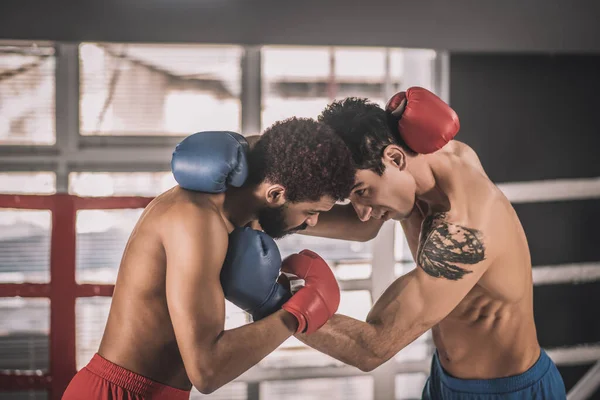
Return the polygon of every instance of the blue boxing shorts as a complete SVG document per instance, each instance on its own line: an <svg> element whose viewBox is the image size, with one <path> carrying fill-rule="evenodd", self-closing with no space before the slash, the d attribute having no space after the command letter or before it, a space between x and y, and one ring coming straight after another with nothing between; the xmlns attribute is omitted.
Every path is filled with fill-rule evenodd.
<svg viewBox="0 0 600 400"><path fill-rule="evenodd" d="M521 400L548 399L557 400L566 399L566 392L563 380L555 365L542 348L539 359L531 368L519 375L501 378L482 380L460 379L453 377L442 368L436 351L433 357L430 376L427 381L422 396L424 400L495 400L499 399L508 400Z"/></svg>

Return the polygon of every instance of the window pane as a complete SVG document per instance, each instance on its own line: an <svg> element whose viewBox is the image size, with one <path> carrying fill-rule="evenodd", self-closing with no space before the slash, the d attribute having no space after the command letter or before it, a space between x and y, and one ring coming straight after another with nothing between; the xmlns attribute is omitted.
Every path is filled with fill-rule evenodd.
<svg viewBox="0 0 600 400"><path fill-rule="evenodd" d="M143 211L142 209L126 209L122 210L82 210L77 213L76 226L76 278L78 282L115 283L120 263L126 244L133 229Z"/></svg>
<svg viewBox="0 0 600 400"><path fill-rule="evenodd" d="M405 262L413 262L413 258L406 237L400 223L395 224L394 239L394 252L396 261Z"/></svg>
<svg viewBox="0 0 600 400"><path fill-rule="evenodd" d="M325 398L328 400L366 400L373 399L373 378L369 376L362 376L358 377L312 379L289 381L272 381L262 382L260 386L260 400L322 400Z"/></svg>
<svg viewBox="0 0 600 400"><path fill-rule="evenodd" d="M413 261L408 261L406 262L399 262L395 263L395 276L398 277L402 276L409 272L415 268L416 268L416 263Z"/></svg>
<svg viewBox="0 0 600 400"><path fill-rule="evenodd" d="M428 87L432 86L434 50L410 50L395 48L323 47L290 47L268 46L263 48L263 102L262 125L265 129L276 121L293 116L315 118L327 104L334 100L351 96L358 97L367 97L372 101L383 106L391 95L410 82L410 86L418 85Z"/></svg>
<svg viewBox="0 0 600 400"><path fill-rule="evenodd" d="M416 400L421 399L422 392L427 379L427 375L423 373L412 373L408 374L404 374L396 375L395 382L395 400Z"/></svg>
<svg viewBox="0 0 600 400"><path fill-rule="evenodd" d="M52 172L9 172L7 173L0 173L0 193L11 194L53 194L56 190L56 183L55 174Z"/></svg>
<svg viewBox="0 0 600 400"><path fill-rule="evenodd" d="M116 173L102 172L78 172L69 174L69 193L81 196L141 196L154 197L171 188L177 184L171 172L120 172Z"/></svg>
<svg viewBox="0 0 600 400"><path fill-rule="evenodd" d="M51 219L50 211L39 211L0 209L0 281L13 283L28 282L48 282L49 278Z"/></svg>
<svg viewBox="0 0 600 400"><path fill-rule="evenodd" d="M263 96L262 127L267 128L277 121L294 116L315 118L329 102L329 97L326 89L330 68L330 50L326 47L268 47L263 48L262 52Z"/></svg>
<svg viewBox="0 0 600 400"><path fill-rule="evenodd" d="M242 382L232 382L225 385L219 389L209 395L202 394L193 388L190 396L190 400L247 400L247 384Z"/></svg>
<svg viewBox="0 0 600 400"><path fill-rule="evenodd" d="M294 234L277 241L278 246L282 256L284 258L291 254L298 252L304 249L309 249L317 253L325 260L333 264L338 261L355 260L363 260L370 261L372 257L372 241L366 242L356 242L310 236L298 234Z"/></svg>
<svg viewBox="0 0 600 400"><path fill-rule="evenodd" d="M48 393L45 391L8 391L4 392L0 391L0 400L44 400L48 399Z"/></svg>
<svg viewBox="0 0 600 400"><path fill-rule="evenodd" d="M338 314L342 314L363 321L365 320L372 306L371 292L367 290L354 290L352 291L342 291L340 305L337 312Z"/></svg>
<svg viewBox="0 0 600 400"><path fill-rule="evenodd" d="M104 331L108 317L112 298L108 297L90 297L86 298L76 298L76 364L78 370L84 367L98 350Z"/></svg>
<svg viewBox="0 0 600 400"><path fill-rule="evenodd" d="M226 300L225 302L226 308L225 330L233 329L244 325L250 322L249 314L245 313L243 310Z"/></svg>
<svg viewBox="0 0 600 400"><path fill-rule="evenodd" d="M55 63L54 50L53 46L32 44L11 45L0 43L0 145L51 145L55 143Z"/></svg>
<svg viewBox="0 0 600 400"><path fill-rule="evenodd" d="M0 298L0 369L29 370L40 370L47 371L49 367L49 326L50 312L48 299L27 299L15 297L13 298Z"/></svg>
<svg viewBox="0 0 600 400"><path fill-rule="evenodd" d="M394 358L398 362L417 361L430 360L434 350L434 347L432 341L431 330L429 330L422 335L413 342L398 352Z"/></svg>
<svg viewBox="0 0 600 400"><path fill-rule="evenodd" d="M133 44L85 43L80 46L81 79L80 126L82 135L186 135L203 130L240 130L241 47L233 46Z"/></svg>
<svg viewBox="0 0 600 400"><path fill-rule="evenodd" d="M335 275L338 280L352 280L367 279L371 277L372 268L371 264L361 262L353 263L338 261L331 265Z"/></svg>

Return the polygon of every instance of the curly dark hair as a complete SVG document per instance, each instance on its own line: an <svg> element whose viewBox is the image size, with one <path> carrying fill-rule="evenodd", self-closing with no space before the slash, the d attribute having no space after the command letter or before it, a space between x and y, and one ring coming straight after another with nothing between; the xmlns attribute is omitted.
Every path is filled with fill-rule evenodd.
<svg viewBox="0 0 600 400"><path fill-rule="evenodd" d="M397 133L393 119L378 105L365 98L350 97L343 100L334 102L327 106L318 117L318 121L331 127L334 131L346 144L358 169L369 169L381 175L385 168L382 159L384 149L391 144L400 145L406 152L412 152Z"/></svg>
<svg viewBox="0 0 600 400"><path fill-rule="evenodd" d="M350 152L341 139L327 126L312 119L294 117L276 123L266 130L249 153L250 171L249 182L258 183L267 180L285 187L287 200L292 202L317 201L326 194L337 201L348 197L353 186L356 172Z"/></svg>

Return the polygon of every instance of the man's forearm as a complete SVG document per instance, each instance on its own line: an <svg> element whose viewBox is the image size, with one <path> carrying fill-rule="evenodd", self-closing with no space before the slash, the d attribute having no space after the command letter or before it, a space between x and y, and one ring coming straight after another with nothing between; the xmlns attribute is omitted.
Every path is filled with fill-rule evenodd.
<svg viewBox="0 0 600 400"><path fill-rule="evenodd" d="M316 332L309 335L299 334L295 336L309 346L345 363L356 367L364 371L369 371L383 363L386 359L385 349L387 348L386 343L381 341L381 336L376 326L372 324L354 319L343 315L336 314L321 328Z"/></svg>
<svg viewBox="0 0 600 400"><path fill-rule="evenodd" d="M211 362L214 366L214 372L211 381L211 392L234 379L256 364L293 334L297 328L297 319L285 310L280 310L260 321L231 330L224 331L214 344Z"/></svg>
<svg viewBox="0 0 600 400"><path fill-rule="evenodd" d="M329 211L320 214L318 222L315 226L311 227L299 232L300 234L345 240L365 242L376 237L384 221L374 219L364 222L360 221L352 205L336 205Z"/></svg>

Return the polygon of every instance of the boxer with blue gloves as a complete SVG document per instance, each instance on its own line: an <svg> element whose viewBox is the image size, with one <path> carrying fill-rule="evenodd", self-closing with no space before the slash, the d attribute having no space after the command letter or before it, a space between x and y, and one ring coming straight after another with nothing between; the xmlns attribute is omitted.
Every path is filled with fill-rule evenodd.
<svg viewBox="0 0 600 400"><path fill-rule="evenodd" d="M339 287L329 267L318 255L306 250L282 260L273 238L316 225L320 213L331 209L336 202L348 196L354 182L355 169L349 152L330 128L313 120L293 118L273 125L252 146L241 136L231 132L204 132L189 136L175 150L172 164L175 177L180 184L157 197L147 206L132 233L123 255L106 327L98 353L73 379L64 395L63 399L188 399L192 385L204 393L210 393L245 372L295 333L312 334L334 314L339 304ZM235 329L225 330L225 297L252 315L254 322ZM265 233L245 227L254 223L259 224Z"/></svg>

